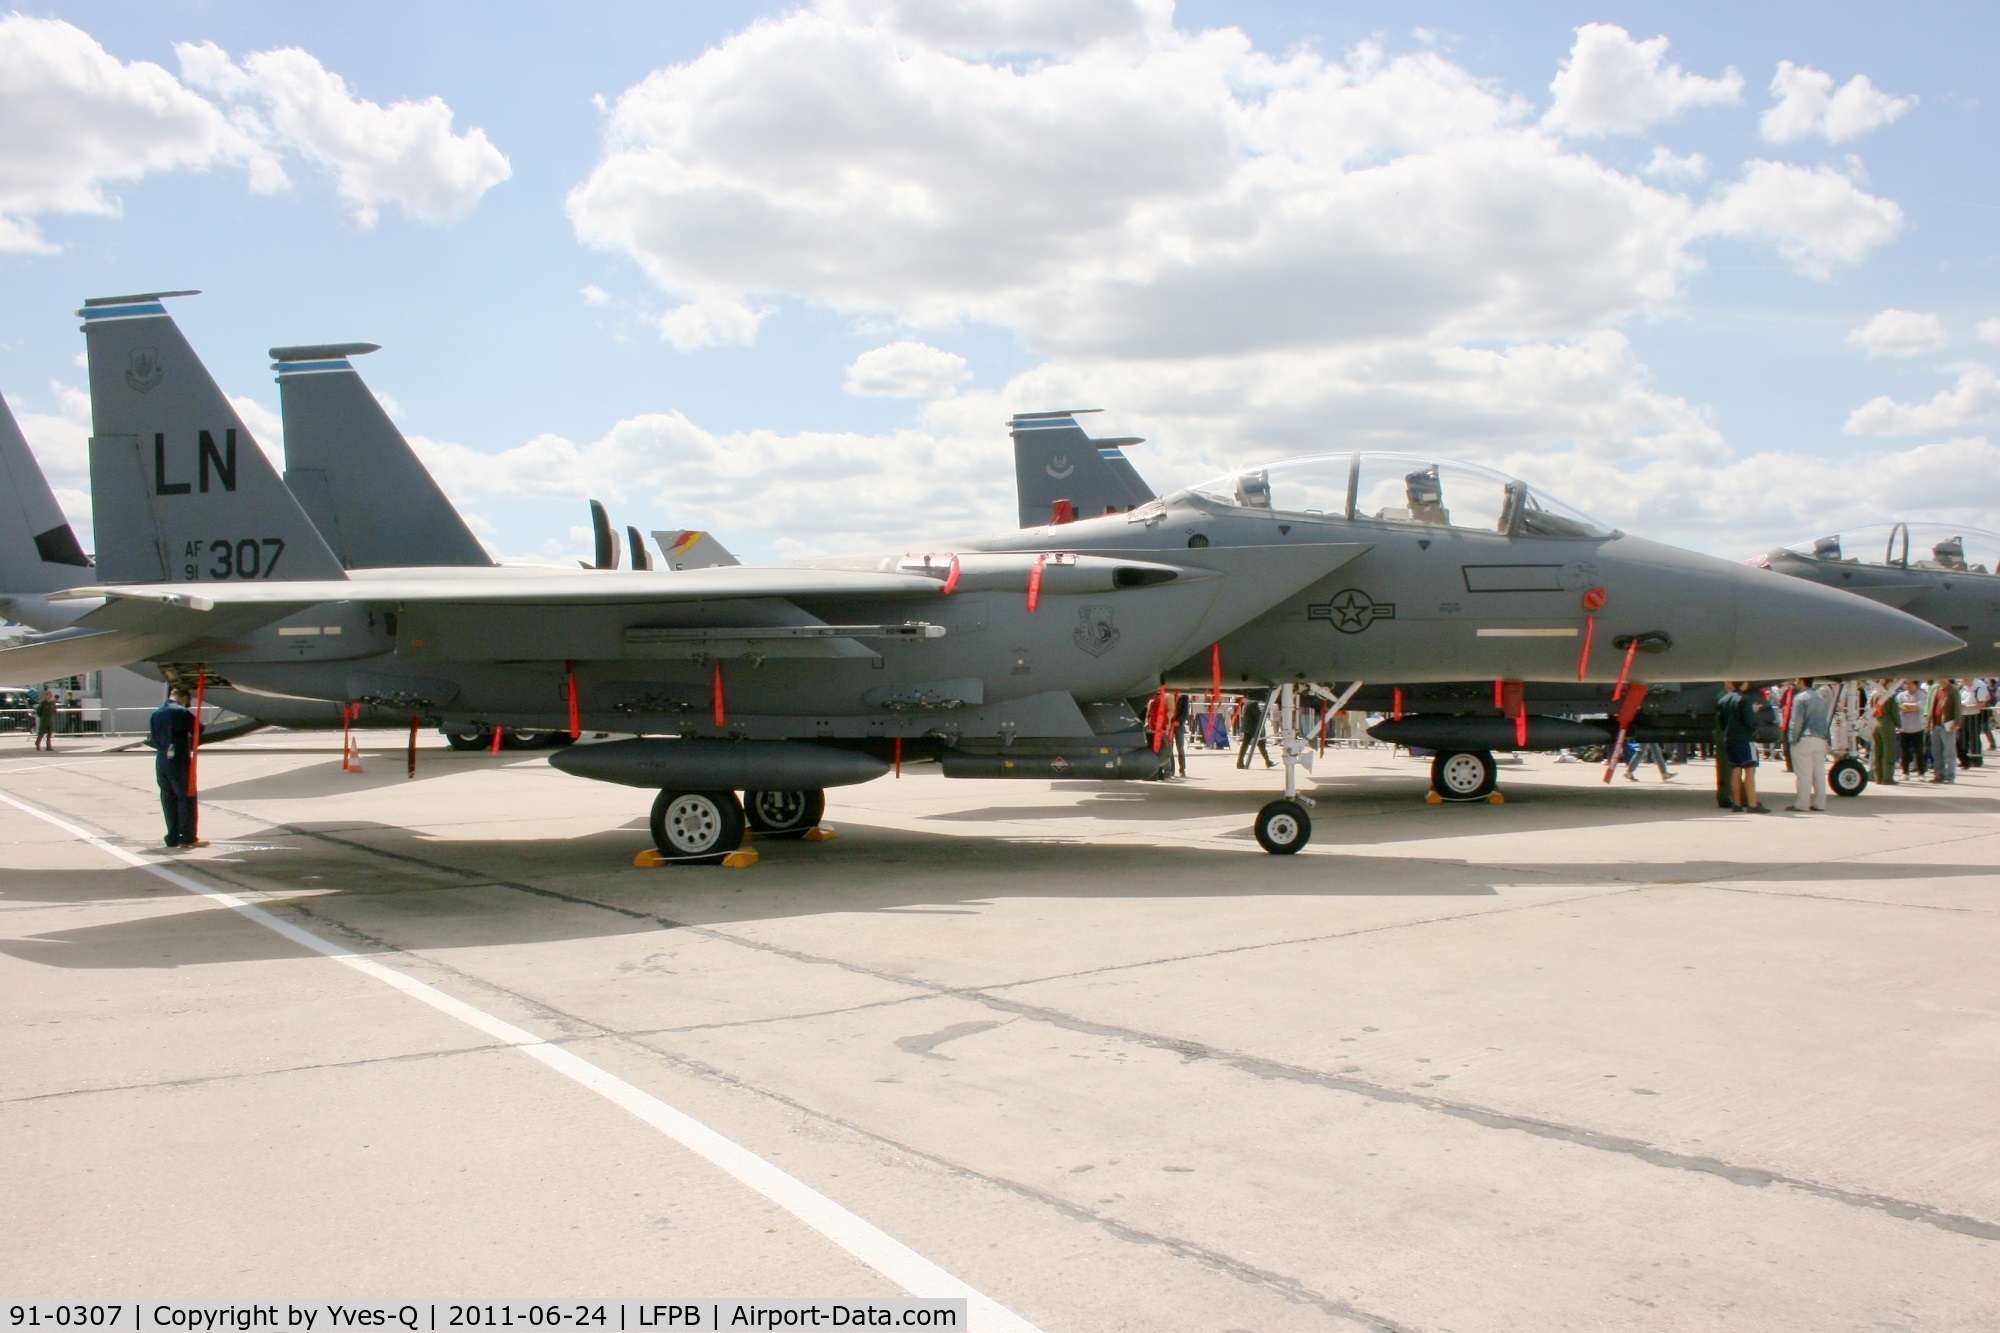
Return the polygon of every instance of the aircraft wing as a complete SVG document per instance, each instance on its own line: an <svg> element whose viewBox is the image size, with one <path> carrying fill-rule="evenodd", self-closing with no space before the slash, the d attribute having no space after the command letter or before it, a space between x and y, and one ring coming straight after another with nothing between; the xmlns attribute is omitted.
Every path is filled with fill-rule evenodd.
<svg viewBox="0 0 2000 1333"><path fill-rule="evenodd" d="M25 684L128 665L156 654L226 638L257 627L276 617L272 610L260 606L228 608L211 614L198 614L181 605L165 602L131 601L119 599L91 611L70 628L30 637L16 646L0 650L0 680Z"/></svg>
<svg viewBox="0 0 2000 1333"><path fill-rule="evenodd" d="M952 555L915 556L865 569L737 565L678 571L545 570L502 567L486 570L403 572L344 580L256 581L98 585L66 590L61 599L104 598L110 603L137 602L203 612L224 608L267 608L274 616L328 602L423 604L574 606L689 602L748 598L937 597L958 569L956 589L976 591L1025 588L1037 559L1033 553L967 553L954 562ZM1156 582L1212 578L1215 571L1167 565L1142 559L1076 555L1044 567L1044 586L1052 593L1140 586Z"/></svg>

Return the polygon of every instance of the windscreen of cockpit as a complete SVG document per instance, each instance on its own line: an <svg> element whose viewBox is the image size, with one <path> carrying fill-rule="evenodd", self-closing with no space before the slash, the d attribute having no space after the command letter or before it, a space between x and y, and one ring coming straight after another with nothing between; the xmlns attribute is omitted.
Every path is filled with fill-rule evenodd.
<svg viewBox="0 0 2000 1333"><path fill-rule="evenodd" d="M1438 526L1520 535L1603 539L1612 535L1611 530L1515 479L1479 466L1409 456L1361 453L1298 459L1229 474L1191 488L1197 494L1228 505L1304 516L1350 517L1367 521Z"/></svg>
<svg viewBox="0 0 2000 1333"><path fill-rule="evenodd" d="M1927 522L1866 525L1791 544L1785 549L1822 562L1981 573L2000 573L2000 535L1961 525Z"/></svg>

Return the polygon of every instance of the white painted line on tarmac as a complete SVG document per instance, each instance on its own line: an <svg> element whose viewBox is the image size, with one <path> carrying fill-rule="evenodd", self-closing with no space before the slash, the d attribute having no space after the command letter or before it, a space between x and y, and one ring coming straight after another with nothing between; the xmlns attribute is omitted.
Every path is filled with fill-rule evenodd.
<svg viewBox="0 0 2000 1333"><path fill-rule="evenodd" d="M567 1050L438 989L286 921L234 895L207 886L186 875L113 844L52 813L0 791L0 801L53 825L116 859L226 907L286 939L392 987L508 1045L614 1103L773 1202L915 1297L966 1299L970 1326L979 1333L1041 1333L1035 1326L843 1206L673 1106Z"/></svg>

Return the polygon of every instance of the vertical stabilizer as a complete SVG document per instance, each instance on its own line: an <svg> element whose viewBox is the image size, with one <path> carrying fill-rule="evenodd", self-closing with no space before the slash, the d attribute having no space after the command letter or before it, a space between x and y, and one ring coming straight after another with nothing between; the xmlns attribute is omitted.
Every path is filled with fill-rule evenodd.
<svg viewBox="0 0 2000 1333"><path fill-rule="evenodd" d="M666 531L656 529L652 534L661 550L666 570L681 570L735 566L741 562L721 543L707 532L692 530Z"/></svg>
<svg viewBox="0 0 2000 1333"><path fill-rule="evenodd" d="M344 567L358 569L415 566L490 566L494 563L351 364L350 357L378 350L373 343L272 347L284 422L287 484Z"/></svg>
<svg viewBox="0 0 2000 1333"><path fill-rule="evenodd" d="M104 582L338 579L345 576L337 560L163 306L161 297L193 293L158 293L88 300L81 311L88 355L94 431L90 453L98 576Z"/></svg>
<svg viewBox="0 0 2000 1333"><path fill-rule="evenodd" d="M0 500L0 596L53 592L93 581L90 564L6 403L0 399Z"/></svg>
<svg viewBox="0 0 2000 1333"><path fill-rule="evenodd" d="M1009 423L1015 450L1019 520L1022 527L1036 527L1073 517L1088 518L1131 509L1157 497L1122 452L1122 447L1143 442L1136 437L1094 440L1081 429L1075 417L1098 408L1017 414Z"/></svg>

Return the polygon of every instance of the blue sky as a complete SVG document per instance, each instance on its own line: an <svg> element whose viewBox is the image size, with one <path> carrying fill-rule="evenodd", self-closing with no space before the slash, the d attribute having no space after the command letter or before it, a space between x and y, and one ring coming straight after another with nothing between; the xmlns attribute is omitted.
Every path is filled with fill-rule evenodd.
<svg viewBox="0 0 2000 1333"><path fill-rule="evenodd" d="M360 366L496 550L545 556L579 548L585 494L644 527L707 526L740 551L767 556L914 540L1006 524L1013 510L1003 422L1010 410L1099 405L1105 432L1149 437L1134 459L1162 487L1264 457L1362 445L1489 460L1633 530L1737 556L1779 539L1917 512L1999 528L2000 323L2000 210L1991 65L2000 19L1983 7L1182 3L965 4L948 32L930 7L871 0L794 5L254 5L163 2L26 8L0 28L15 107L0 118L0 242L0 384L73 512L83 512L75 307L87 295L197 286L175 313L229 392L275 409L265 347L362 338L385 346ZM1806 82L1789 131L1765 132L1781 60ZM107 75L88 87L63 80L79 43L100 48ZM398 109L430 98L449 108L449 128ZM189 100L173 121L145 61ZM1847 115L1814 119L1811 80ZM1568 102L1550 87L1567 64L1579 80ZM191 67L177 46L220 48Z"/></svg>

